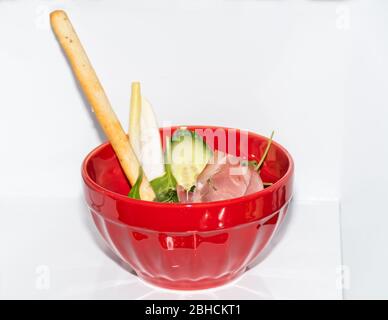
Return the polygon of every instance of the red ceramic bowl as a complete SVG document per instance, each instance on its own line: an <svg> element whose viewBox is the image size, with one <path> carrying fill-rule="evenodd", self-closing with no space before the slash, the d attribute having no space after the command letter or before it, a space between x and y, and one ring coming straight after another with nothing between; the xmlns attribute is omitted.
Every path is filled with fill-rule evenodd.
<svg viewBox="0 0 388 320"><path fill-rule="evenodd" d="M293 161L288 152L274 141L260 174L265 182L274 182L270 187L258 192L235 199L205 203L181 204L169 204L136 200L127 197L130 186L124 175L110 143L104 143L92 151L83 162L82 171L86 201L99 232L113 251L133 268L140 277L149 282L163 287L175 289L202 289L221 285L240 275L259 254L268 243L285 215L292 195L293 171ZM240 155L240 139L243 131L227 128L194 126L188 129L231 134L227 143L220 143L216 140L208 142L215 149ZM247 133L248 152L244 156L251 160L261 158L267 143L267 138L253 133ZM237 147L233 153L229 148L232 138Z"/></svg>

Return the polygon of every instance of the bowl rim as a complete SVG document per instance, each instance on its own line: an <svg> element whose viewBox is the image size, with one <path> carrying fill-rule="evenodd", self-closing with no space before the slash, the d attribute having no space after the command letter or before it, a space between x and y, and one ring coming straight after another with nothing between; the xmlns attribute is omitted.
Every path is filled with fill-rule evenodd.
<svg viewBox="0 0 388 320"><path fill-rule="evenodd" d="M106 195L116 200L126 202L130 204L146 206L157 208L158 207L185 208L189 208L194 207L199 208L231 205L255 199L259 196L264 196L271 193L290 178L294 171L294 162L289 152L280 144L273 140L272 143L284 153L288 160L289 164L287 171L281 178L270 186L262 190L246 195L230 199L209 202L187 203L166 203L133 199L125 195L112 191L101 186L94 181L87 172L87 165L92 157L99 151L111 143L107 141L99 145L87 154L82 163L81 174L86 185L95 191ZM213 129L220 129L241 131L244 129L238 129L229 127L206 125L181 125L166 127L173 130L184 126L188 129L204 129L208 128ZM248 130L243 131L247 131L250 135L265 139L269 138ZM161 127L160 130L163 130L165 127Z"/></svg>

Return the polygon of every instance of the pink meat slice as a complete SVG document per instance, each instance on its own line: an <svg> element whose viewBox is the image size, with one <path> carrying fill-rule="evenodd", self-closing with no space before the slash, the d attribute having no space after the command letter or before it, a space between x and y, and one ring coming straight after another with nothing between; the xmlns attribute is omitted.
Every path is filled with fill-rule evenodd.
<svg viewBox="0 0 388 320"><path fill-rule="evenodd" d="M177 192L178 198L180 203L190 203L194 202L193 199L194 192L187 191L183 186L178 185L177 188Z"/></svg>
<svg viewBox="0 0 388 320"><path fill-rule="evenodd" d="M198 177L196 186L194 192L188 192L181 187L177 189L180 202L188 203L189 202L207 202L231 199L262 190L263 184L258 173L248 166L241 164L241 158L228 154L222 152L216 151L203 171Z"/></svg>
<svg viewBox="0 0 388 320"><path fill-rule="evenodd" d="M252 175L250 181L250 182L245 193L245 195L246 195L260 191L264 189L264 186L261 178L258 172L252 168L248 169L252 171Z"/></svg>

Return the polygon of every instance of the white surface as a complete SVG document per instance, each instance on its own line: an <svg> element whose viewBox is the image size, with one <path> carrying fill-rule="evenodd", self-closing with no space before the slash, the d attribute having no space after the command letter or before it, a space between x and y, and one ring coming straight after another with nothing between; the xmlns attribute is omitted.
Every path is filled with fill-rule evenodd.
<svg viewBox="0 0 388 320"><path fill-rule="evenodd" d="M295 157L297 174L296 185L296 197L301 200L320 199L338 199L339 189L340 159L336 156L341 148L344 69L343 61L344 33L336 24L338 3L331 1L292 1L180 0L167 1L151 0L123 1L27 1L0 1L0 105L7 110L6 116L0 117L0 137L8 137L12 131L12 139L2 139L2 151L13 155L8 157L2 157L0 195L59 195L78 196L81 190L79 182L79 167L84 156L103 139L96 129L96 124L77 87L69 67L49 26L48 13L57 7L66 9L125 128L128 120L131 81L141 80L143 94L150 100L162 124L216 124L252 130L267 135L275 128L277 140L286 146ZM16 168L9 175L9 168ZM326 157L329 152L335 156Z"/></svg>
<svg viewBox="0 0 388 320"><path fill-rule="evenodd" d="M162 124L216 124L244 128L266 134L275 128L277 140L288 148L296 160L296 199L302 201L342 201L344 265L342 271L346 278L345 296L351 298L387 298L388 277L387 232L388 217L385 201L388 197L387 142L387 58L387 1L379 0L319 1L293 0L275 1L233 0L109 1L105 0L61 1L14 0L0 2L0 105L3 112L0 118L0 134L2 146L0 150L0 198L24 195L28 197L80 197L80 164L85 154L104 139L77 86L48 24L48 12L58 8L66 9L74 23L117 113L126 129L131 81L141 80L145 94L152 103ZM50 241L51 231L33 235L32 243ZM24 274L27 295L34 271ZM14 234L19 226L7 226L8 232ZM14 212L0 211L1 219ZM79 270L87 269L89 265L78 264ZM66 241L65 235L61 249L67 250ZM93 272L86 281L92 286ZM9 242L7 252L12 251L13 244ZM37 249L35 255L46 255ZM1 281L14 282L6 278ZM35 259L31 252L29 259Z"/></svg>
<svg viewBox="0 0 388 320"><path fill-rule="evenodd" d="M346 91L346 120L345 124L346 130L344 149L342 184L342 219L344 264L348 280L344 293L346 298L355 298L388 299L388 231L388 142L388 83L387 79L388 71L388 1L354 1L351 10L352 21L347 49L348 55L348 75Z"/></svg>
<svg viewBox="0 0 388 320"><path fill-rule="evenodd" d="M220 288L194 292L164 290L145 284L123 266L118 261L100 240L83 200L77 198L28 199L24 202L15 203L14 199L1 199L0 208L3 215L0 227L0 298L83 299L87 298L104 299L269 299L338 299L342 297L340 273L337 272L341 262L339 240L339 220L338 203L315 203L293 204L280 231L273 240L271 247L256 263L253 267L235 282Z"/></svg>

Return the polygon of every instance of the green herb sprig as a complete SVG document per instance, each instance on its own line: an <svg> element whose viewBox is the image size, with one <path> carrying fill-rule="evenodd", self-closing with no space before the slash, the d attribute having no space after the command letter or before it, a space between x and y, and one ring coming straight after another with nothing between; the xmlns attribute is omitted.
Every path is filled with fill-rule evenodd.
<svg viewBox="0 0 388 320"><path fill-rule="evenodd" d="M247 165L246 164L252 167L257 171L260 172L260 170L267 156L271 146L273 140L274 132L273 130L270 137L268 140L266 148L259 162L255 161L257 160L245 161L243 165ZM263 182L264 189L272 185L274 183L268 182Z"/></svg>
<svg viewBox="0 0 388 320"><path fill-rule="evenodd" d="M271 146L273 140L274 132L273 130L270 137L268 140L266 148L260 160L255 166L255 170L259 172L264 162L265 161Z"/></svg>
<svg viewBox="0 0 388 320"><path fill-rule="evenodd" d="M137 199L139 200L141 199L140 194L140 188L142 181L143 175L143 171L141 167L140 166L139 173L138 177L135 183L132 187L128 195L129 198Z"/></svg>
<svg viewBox="0 0 388 320"><path fill-rule="evenodd" d="M171 203L175 203L179 202L176 188L177 186L177 182L171 171L171 139L168 137L166 137L165 165L165 173L163 176L153 179L150 183L156 195L156 201L160 202Z"/></svg>

